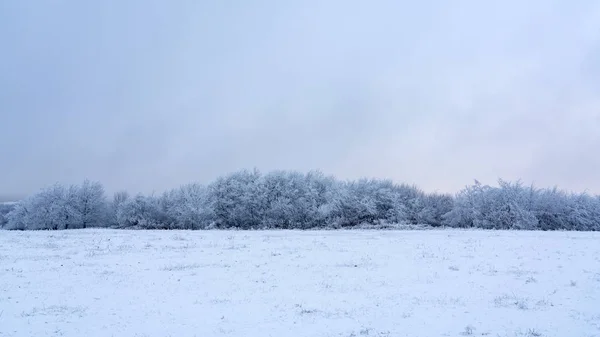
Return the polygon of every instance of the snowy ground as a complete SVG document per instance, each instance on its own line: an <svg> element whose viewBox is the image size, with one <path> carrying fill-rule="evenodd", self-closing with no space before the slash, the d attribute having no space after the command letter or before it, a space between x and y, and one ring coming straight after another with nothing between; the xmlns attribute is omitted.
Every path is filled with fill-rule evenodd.
<svg viewBox="0 0 600 337"><path fill-rule="evenodd" d="M71 336L75 337L192 336L412 336L545 336L576 337L600 336L600 234L565 232L423 231L267 231L245 232L221 231L143 231L77 230L57 232L0 232L0 336Z"/></svg>

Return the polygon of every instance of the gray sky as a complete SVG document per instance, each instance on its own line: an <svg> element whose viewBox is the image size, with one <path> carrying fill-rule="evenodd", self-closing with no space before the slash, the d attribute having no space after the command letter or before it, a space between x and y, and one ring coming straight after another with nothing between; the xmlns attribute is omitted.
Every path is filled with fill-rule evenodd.
<svg viewBox="0 0 600 337"><path fill-rule="evenodd" d="M378 177L415 184L428 191L454 192L476 179L493 185L499 177L574 190L600 193L600 3L594 0L464 1L280 1L276 0L186 1L115 0L99 1L55 1L0 1L0 159L0 194L27 194L55 182L78 183L85 178L102 181L109 192L122 189L138 192L162 191L191 181L208 182L225 173L242 168L317 170L343 178Z"/></svg>

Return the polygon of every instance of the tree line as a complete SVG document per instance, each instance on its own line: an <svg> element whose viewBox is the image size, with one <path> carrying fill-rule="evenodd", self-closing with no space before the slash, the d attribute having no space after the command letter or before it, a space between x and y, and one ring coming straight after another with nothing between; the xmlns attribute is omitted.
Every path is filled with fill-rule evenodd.
<svg viewBox="0 0 600 337"><path fill-rule="evenodd" d="M64 186L57 183L17 203L0 205L0 227L11 230L54 230L99 227L134 229L298 229L347 228L361 225L406 224L421 224L439 227L539 230L600 230L600 197L582 193L570 193L554 188L538 188L517 182L498 181L498 186L484 185L476 181L455 195L424 192L414 185L399 184L383 179L363 179L351 181L342 181L317 171L302 173L290 171L275 171L263 174L257 170L242 170L219 178L207 185L191 183L158 195L130 195L126 192L119 192L108 198L101 183L87 180L80 185Z"/></svg>

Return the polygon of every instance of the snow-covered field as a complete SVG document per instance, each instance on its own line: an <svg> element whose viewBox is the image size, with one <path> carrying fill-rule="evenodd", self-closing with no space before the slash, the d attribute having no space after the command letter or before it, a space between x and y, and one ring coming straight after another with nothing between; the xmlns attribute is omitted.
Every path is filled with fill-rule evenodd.
<svg viewBox="0 0 600 337"><path fill-rule="evenodd" d="M357 336L545 336L576 337L600 336L600 233L477 231L263 231L247 232L225 231L144 231L76 230L56 232L0 232L0 336L71 336L75 337L192 336Z"/></svg>

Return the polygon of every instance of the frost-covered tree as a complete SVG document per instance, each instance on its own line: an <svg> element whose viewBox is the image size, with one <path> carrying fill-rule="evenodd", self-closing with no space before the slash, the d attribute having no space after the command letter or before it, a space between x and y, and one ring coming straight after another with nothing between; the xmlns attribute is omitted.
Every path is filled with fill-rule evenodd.
<svg viewBox="0 0 600 337"><path fill-rule="evenodd" d="M306 214L309 206L307 200L307 187L305 179L303 175L295 172L275 171L267 174L260 179L258 189L261 195L257 201L264 210L261 226L268 228L301 228L311 221Z"/></svg>
<svg viewBox="0 0 600 337"><path fill-rule="evenodd" d="M417 224L426 224L434 226L442 226L444 223L444 215L452 211L454 204L454 200L452 196L447 194L442 194L434 193L425 195L419 198L419 204L422 206L417 214Z"/></svg>
<svg viewBox="0 0 600 337"><path fill-rule="evenodd" d="M106 201L102 184L85 180L82 185L63 186L56 183L21 201L7 214L0 209L0 228L13 229L65 229L95 227L110 225L122 228L159 229L252 228L272 228L299 229L354 226L362 224L398 223L428 224L433 226L472 227L489 229L600 230L600 196L568 193L556 189L539 189L516 182L498 181L498 186L483 185L477 181L453 196L441 194L427 194L414 186L394 183L390 180L364 179L353 181L340 181L316 171L305 174L291 171L275 171L263 175L257 170L243 170L222 177L207 186L196 184L187 184L157 196L138 195L131 199L126 192L115 193L112 202Z"/></svg>
<svg viewBox="0 0 600 337"><path fill-rule="evenodd" d="M501 229L521 229L532 230L538 228L538 221L533 211L533 202L535 198L536 190L532 187L527 188L519 181L512 183L500 179L498 183L500 187L489 190L493 193L490 197L492 204L492 209L488 216L487 223L493 224L492 228Z"/></svg>
<svg viewBox="0 0 600 337"><path fill-rule="evenodd" d="M7 223L8 223L8 219L7 215L13 210L15 209L16 205L16 203L0 203L0 229L4 229Z"/></svg>
<svg viewBox="0 0 600 337"><path fill-rule="evenodd" d="M126 191L118 191L113 194L112 200L108 204L108 221L111 226L115 227L119 226L117 218L117 214L119 209L125 202L129 200L129 193Z"/></svg>
<svg viewBox="0 0 600 337"><path fill-rule="evenodd" d="M170 229L172 226L172 222L167 213L164 200L165 199L152 196L137 195L133 198L128 199L118 205L117 214L117 227L122 228L158 229Z"/></svg>
<svg viewBox="0 0 600 337"><path fill-rule="evenodd" d="M569 214L569 219L568 221L572 226L571 230L582 230L580 231L600 230L600 203L598 199L584 193L582 194L576 194L571 196L572 202L574 206L572 210Z"/></svg>
<svg viewBox="0 0 600 337"><path fill-rule="evenodd" d="M8 229L29 229L33 230L46 229L68 229L73 222L75 217L75 213L72 206L69 202L70 194L70 190L59 184L55 184L47 188L42 189L39 193L29 197L19 203L15 209L8 215Z"/></svg>
<svg viewBox="0 0 600 337"><path fill-rule="evenodd" d="M332 215L334 224L341 226L352 226L359 225L364 223L371 224L381 221L385 221L395 223L408 221L408 211L410 203L413 200L405 185L396 185L389 180L365 179L341 183L333 197L331 202L332 206Z"/></svg>
<svg viewBox="0 0 600 337"><path fill-rule="evenodd" d="M92 182L86 179L81 186L73 186L69 196L72 199L68 201L73 209L75 217L76 217L72 227L78 228L99 227L103 227L108 226L109 216L108 211L107 202L103 186L98 182Z"/></svg>
<svg viewBox="0 0 600 337"><path fill-rule="evenodd" d="M477 199L483 194L482 188L479 182L476 182L476 184L471 186L467 186L462 190L458 192L454 199L454 205L451 211L443 215L443 224L450 227L464 228L475 227L475 218L477 215L477 209L479 205Z"/></svg>
<svg viewBox="0 0 600 337"><path fill-rule="evenodd" d="M416 224L420 223L420 214L424 209L426 207L424 199L426 194L417 187L413 185L403 184L399 185L395 185L394 192L397 196L397 201L404 206L405 210L405 219L404 221L412 224Z"/></svg>
<svg viewBox="0 0 600 337"><path fill-rule="evenodd" d="M68 229L94 227L101 226L106 218L106 207L102 185L87 181L81 186L74 185L66 187L58 183L43 189L38 193L27 198L19 203L9 218L9 227L13 229Z"/></svg>
<svg viewBox="0 0 600 337"><path fill-rule="evenodd" d="M59 184L55 184L49 188L45 189L33 198L33 211L34 220L29 226L35 229L51 229L55 230L62 229L70 229L77 221L77 215L73 206L74 192L73 188L68 188Z"/></svg>
<svg viewBox="0 0 600 337"><path fill-rule="evenodd" d="M534 201L533 209L535 214L539 221L539 227L543 230L557 230L561 229L572 230L600 230L600 202L598 197L593 197L586 194L569 194L556 188L540 190Z"/></svg>
<svg viewBox="0 0 600 337"><path fill-rule="evenodd" d="M183 229L203 229L209 227L214 219L214 215L209 204L208 193L208 187L199 184L193 183L182 186L178 189L170 191L162 197L166 199L168 217L173 219L173 227Z"/></svg>
<svg viewBox="0 0 600 337"><path fill-rule="evenodd" d="M458 193L454 201L454 206L450 212L444 216L444 223L449 226L458 227L473 227L494 229L559 230L600 230L600 204L597 197L593 197L586 194L569 194L556 188L548 189L537 189L532 186L526 187L519 181L511 183L499 179L499 187L493 187L481 184L477 182Z"/></svg>
<svg viewBox="0 0 600 337"><path fill-rule="evenodd" d="M331 179L324 176L319 172L311 172L307 175L298 172L276 171L267 174L261 178L259 190L262 196L258 202L265 208L262 226L268 228L296 228L301 229L324 226L324 222L328 215L324 207L328 202L329 194L333 185Z"/></svg>
<svg viewBox="0 0 600 337"><path fill-rule="evenodd" d="M214 219L216 227L223 227L227 228L234 227L242 229L259 228L263 222L265 209L262 197L260 181L261 175L257 169L252 171L244 170L236 172L220 178L208 186L208 196L209 204L214 214Z"/></svg>
<svg viewBox="0 0 600 337"><path fill-rule="evenodd" d="M360 225L366 223L370 224L374 223L377 217L377 209L375 199L367 185L365 180L356 182L351 181L340 184L335 193L331 202L332 208L331 212L333 225L343 227Z"/></svg>
<svg viewBox="0 0 600 337"><path fill-rule="evenodd" d="M544 230L551 230L564 229L572 227L569 221L569 214L573 207L572 200L567 193L555 187L551 189L543 189L536 192L532 208L535 215L538 220L538 228Z"/></svg>
<svg viewBox="0 0 600 337"><path fill-rule="evenodd" d="M16 205L14 209L9 212L6 216L6 223L4 228L10 230L21 230L34 229L32 228L28 228L28 224L30 223L30 211L31 205L30 198L26 198Z"/></svg>
<svg viewBox="0 0 600 337"><path fill-rule="evenodd" d="M307 196L306 199L309 216L309 220L306 224L304 228L325 227L329 226L332 219L333 201L335 196L339 194L340 185L333 176L327 176L319 171L311 171L306 174L305 178L307 191L306 189Z"/></svg>
<svg viewBox="0 0 600 337"><path fill-rule="evenodd" d="M491 229L537 229L538 221L533 210L533 204L537 193L533 187L525 188L520 182L510 183L499 179L499 187L484 185L476 181L474 185L468 186L457 195L454 202L454 209L444 216L444 223L449 226L456 227L473 227Z"/></svg>

